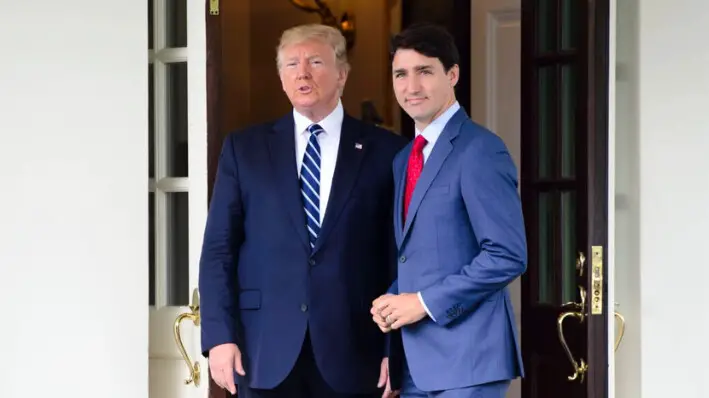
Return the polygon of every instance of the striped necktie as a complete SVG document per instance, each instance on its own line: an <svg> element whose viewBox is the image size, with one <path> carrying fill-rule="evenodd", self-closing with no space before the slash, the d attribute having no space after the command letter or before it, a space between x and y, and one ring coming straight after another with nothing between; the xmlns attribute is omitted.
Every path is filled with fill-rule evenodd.
<svg viewBox="0 0 709 398"><path fill-rule="evenodd" d="M300 173L301 190L306 217L306 221L311 249L314 248L320 229L320 174L321 154L317 136L324 131L318 124L313 124L308 129L310 134L304 155Z"/></svg>

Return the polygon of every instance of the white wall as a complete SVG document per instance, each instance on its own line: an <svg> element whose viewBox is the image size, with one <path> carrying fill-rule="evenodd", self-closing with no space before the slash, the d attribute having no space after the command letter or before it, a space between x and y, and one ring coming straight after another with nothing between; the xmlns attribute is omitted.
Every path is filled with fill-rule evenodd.
<svg viewBox="0 0 709 398"><path fill-rule="evenodd" d="M137 398L148 396L147 217L147 6L143 1L96 2L87 0L47 0L31 2L0 0L0 290L2 306L0 329L0 398L18 398L47 395L55 396Z"/></svg>
<svg viewBox="0 0 709 398"><path fill-rule="evenodd" d="M709 104L709 52L707 48L709 3L698 0L641 2L637 0L619 0L617 12L617 41L616 176L616 300L628 323L626 336L616 356L616 398L709 397L709 384L706 380L709 369L709 322L706 315L709 296L706 292L709 269L705 248L709 245Z"/></svg>

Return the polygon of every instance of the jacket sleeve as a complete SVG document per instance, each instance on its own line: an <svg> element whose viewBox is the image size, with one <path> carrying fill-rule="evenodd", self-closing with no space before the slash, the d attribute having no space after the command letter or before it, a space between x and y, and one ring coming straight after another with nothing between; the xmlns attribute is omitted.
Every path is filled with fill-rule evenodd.
<svg viewBox="0 0 709 398"><path fill-rule="evenodd" d="M237 163L234 145L235 138L233 134L225 140L219 160L204 236L199 268L199 281L201 324L201 343L203 356L208 356L209 350L218 345L228 343L237 343L236 338L239 320L236 306L238 294L236 280L236 268L238 251L244 239L243 220L243 213Z"/></svg>
<svg viewBox="0 0 709 398"><path fill-rule="evenodd" d="M476 307L484 300L495 292L504 288L526 270L526 237L520 200L517 188L517 175L515 166L502 140L491 134L468 149L462 164L461 190L469 221L477 241L470 243L479 245L480 251L470 264L463 265L459 272L447 276L439 282L421 291L422 298L437 323L444 326Z"/></svg>

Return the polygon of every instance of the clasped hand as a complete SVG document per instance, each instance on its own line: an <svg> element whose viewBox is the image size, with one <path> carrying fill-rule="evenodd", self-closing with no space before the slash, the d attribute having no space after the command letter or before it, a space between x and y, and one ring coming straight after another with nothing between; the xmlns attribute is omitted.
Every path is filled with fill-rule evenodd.
<svg viewBox="0 0 709 398"><path fill-rule="evenodd" d="M391 294L386 294L381 296L374 300L370 311L374 321L384 333L386 333L417 322L426 316L426 312L417 294L413 293L402 293L397 295Z"/></svg>

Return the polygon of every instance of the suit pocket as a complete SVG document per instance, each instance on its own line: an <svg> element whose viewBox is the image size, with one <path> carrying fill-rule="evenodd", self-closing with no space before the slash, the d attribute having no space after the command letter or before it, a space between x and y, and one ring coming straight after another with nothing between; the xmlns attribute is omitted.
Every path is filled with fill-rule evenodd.
<svg viewBox="0 0 709 398"><path fill-rule="evenodd" d="M261 305L261 294L260 290L254 289L248 289L246 290L242 290L239 295L239 308L243 310L253 310L260 309Z"/></svg>
<svg viewBox="0 0 709 398"><path fill-rule="evenodd" d="M426 192L426 197L434 196L447 195L449 192L449 185L434 185L436 186L431 186Z"/></svg>

